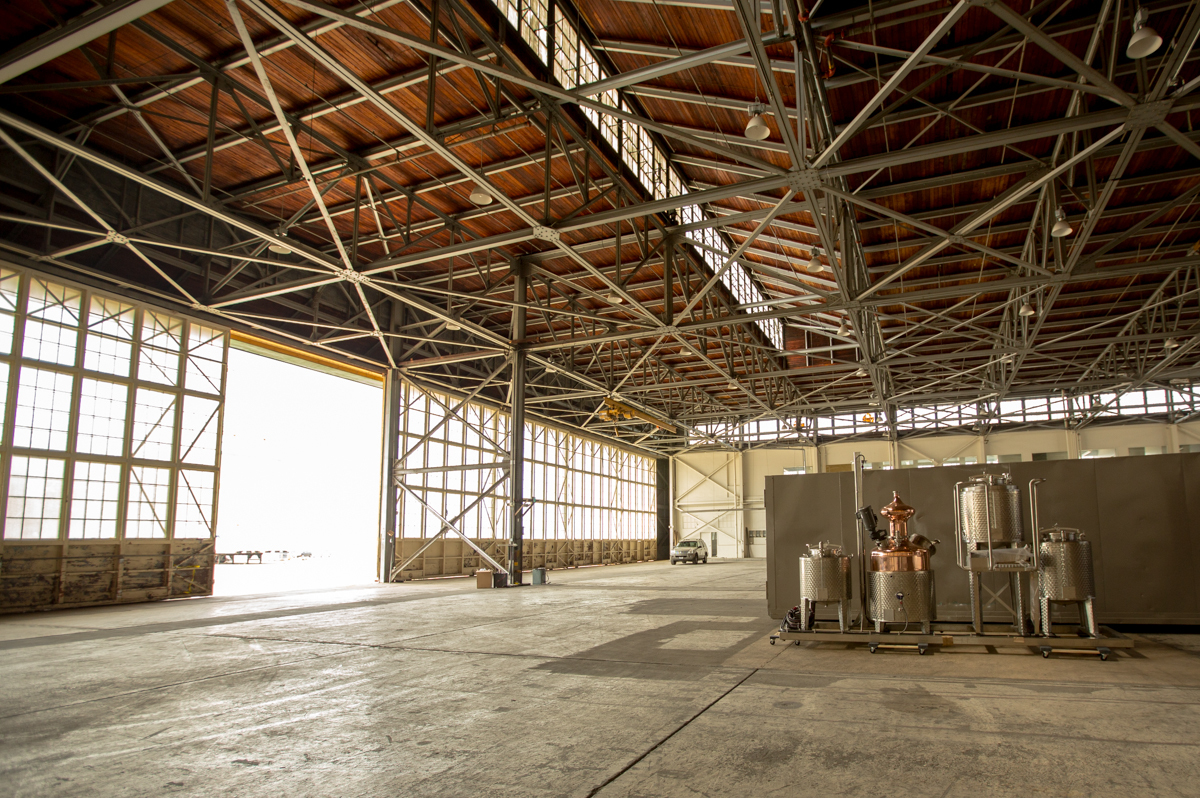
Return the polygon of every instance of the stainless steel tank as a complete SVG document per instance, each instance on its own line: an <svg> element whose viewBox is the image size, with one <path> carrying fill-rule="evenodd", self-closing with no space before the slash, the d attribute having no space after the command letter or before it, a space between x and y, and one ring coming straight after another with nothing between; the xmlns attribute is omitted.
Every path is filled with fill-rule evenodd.
<svg viewBox="0 0 1200 798"><path fill-rule="evenodd" d="M893 623L910 624L914 627L921 627L926 634L933 618L932 587L932 574L929 570L911 571L871 572L872 616L877 623Z"/></svg>
<svg viewBox="0 0 1200 798"><path fill-rule="evenodd" d="M957 490L960 533L965 543L1010 543L1022 540L1022 534L1019 490L1007 475L980 474L959 485Z"/></svg>
<svg viewBox="0 0 1200 798"><path fill-rule="evenodd" d="M1088 636L1094 638L1098 636L1094 604L1096 592L1091 546L1078 529L1054 527L1038 532L1039 554L1039 593L1040 631L1044 636L1054 636L1050 604L1060 602L1077 604L1081 625Z"/></svg>
<svg viewBox="0 0 1200 798"><path fill-rule="evenodd" d="M850 573L850 557L842 554L842 547L829 543L821 543L809 546L809 552L799 558L799 569L801 604L801 629L807 631L811 628L815 615L815 604L835 603L839 605L839 628L846 632L852 584Z"/></svg>
<svg viewBox="0 0 1200 798"><path fill-rule="evenodd" d="M801 597L814 601L832 601L849 600L851 596L850 557L842 554L841 546L823 543L809 547L809 553L799 558L799 568Z"/></svg>
<svg viewBox="0 0 1200 798"><path fill-rule="evenodd" d="M1035 557L1031 546L1023 542L1019 489L1008 474L992 474L984 473L954 485L954 500L956 531L956 558L959 566L968 572L968 590L971 606L972 626L977 634L984 634L982 587L982 572L1008 573L1009 604L1013 611L1013 628L1019 634L1025 634L1027 627L1025 606L1028 582L1024 574L1035 569Z"/></svg>
<svg viewBox="0 0 1200 798"><path fill-rule="evenodd" d="M905 504L894 492L894 500L880 511L889 521L888 536L871 551L870 560L871 613L877 633L883 633L887 624L901 623L919 626L923 633L930 634L934 606L930 562L935 542L918 535L909 538L907 523L917 510Z"/></svg>
<svg viewBox="0 0 1200 798"><path fill-rule="evenodd" d="M1041 574L1041 594L1052 601L1082 601L1096 596L1091 545L1077 529L1056 528L1042 531L1040 544Z"/></svg>

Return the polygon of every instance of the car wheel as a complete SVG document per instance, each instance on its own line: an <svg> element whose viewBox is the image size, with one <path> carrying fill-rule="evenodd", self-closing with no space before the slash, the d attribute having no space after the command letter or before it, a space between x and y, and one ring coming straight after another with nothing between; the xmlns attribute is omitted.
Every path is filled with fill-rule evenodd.
<svg viewBox="0 0 1200 798"><path fill-rule="evenodd" d="M672 566L678 563L677 562L677 561L671 558L670 563Z"/></svg>
<svg viewBox="0 0 1200 798"><path fill-rule="evenodd" d="M708 559L706 556L703 560L703 563L706 564L707 564Z"/></svg>

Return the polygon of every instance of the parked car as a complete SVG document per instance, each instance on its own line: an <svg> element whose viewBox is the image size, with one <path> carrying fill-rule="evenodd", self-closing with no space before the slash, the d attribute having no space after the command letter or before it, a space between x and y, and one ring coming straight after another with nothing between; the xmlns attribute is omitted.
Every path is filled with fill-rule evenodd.
<svg viewBox="0 0 1200 798"><path fill-rule="evenodd" d="M707 562L708 552L706 545L702 540L682 540L671 549L670 560L672 566L678 562L691 563Z"/></svg>

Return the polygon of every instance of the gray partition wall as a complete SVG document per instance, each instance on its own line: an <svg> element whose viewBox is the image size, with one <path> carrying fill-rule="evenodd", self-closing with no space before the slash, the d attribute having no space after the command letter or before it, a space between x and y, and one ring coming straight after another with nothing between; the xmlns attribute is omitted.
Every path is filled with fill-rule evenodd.
<svg viewBox="0 0 1200 798"><path fill-rule="evenodd" d="M1059 525L1079 528L1092 543L1096 566L1097 612L1102 623L1200 624L1200 554L1200 454L1188 454L929 468L865 472L863 502L878 510L890 501L894 490L917 511L908 529L943 542L933 559L938 620L968 621L966 574L956 565L953 547L953 486L975 474L1009 472L1021 489L1023 529L1030 531L1028 480L1045 478L1039 489L1041 527ZM851 472L767 477L765 491L767 523L767 594L770 616L780 618L798 602L798 559L806 544L826 540L842 544L848 553L856 553L853 478ZM1007 601L1003 578L988 574L984 583ZM1012 617L994 600L985 617L996 620Z"/></svg>

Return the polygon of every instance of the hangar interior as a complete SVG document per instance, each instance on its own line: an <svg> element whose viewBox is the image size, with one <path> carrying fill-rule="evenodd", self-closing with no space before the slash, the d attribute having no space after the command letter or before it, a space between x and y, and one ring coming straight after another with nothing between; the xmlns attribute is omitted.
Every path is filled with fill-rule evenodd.
<svg viewBox="0 0 1200 798"><path fill-rule="evenodd" d="M1107 458L1143 458L1121 469L1178 475L1178 492L1128 491L1129 528L1104 528L1103 569L1123 545L1157 597L1190 551L1200 433L1200 131L1200 3L1187 0L326 0L19 0L0 6L0 469L0 661L5 699L0 771L13 795L297 792L304 795L459 794L500 787L522 795L871 794L1195 794L1199 674L1193 610L1112 632L1125 642L1103 664L1084 650L1034 656L1053 614L1021 615L1043 530L1021 503L1008 517L1029 531L1000 545L963 537L957 505L912 508L895 498L877 552L899 552L976 591L975 636L946 630L928 658L911 656L908 608L875 658L854 641L797 636L765 600L805 566L800 544L866 538L859 493L946 482L951 471L1059 475L1054 501L1078 499L1082 528L1112 496L1070 481ZM380 386L376 585L213 598L229 349L264 353ZM339 436L347 409L315 401L300 436ZM978 554L1019 571L1008 594L977 585ZM1017 616L1004 641L981 636L1002 605ZM704 563L673 569L676 543L703 543ZM833 484L844 514L821 535ZM1014 503L1034 486L987 482ZM908 544L906 520L944 550ZM1100 579L1104 600L1140 589ZM1100 600L1100 625L1132 618ZM305 495L263 495L263 503L304 503ZM1055 526L1055 552L1078 540Z"/></svg>

